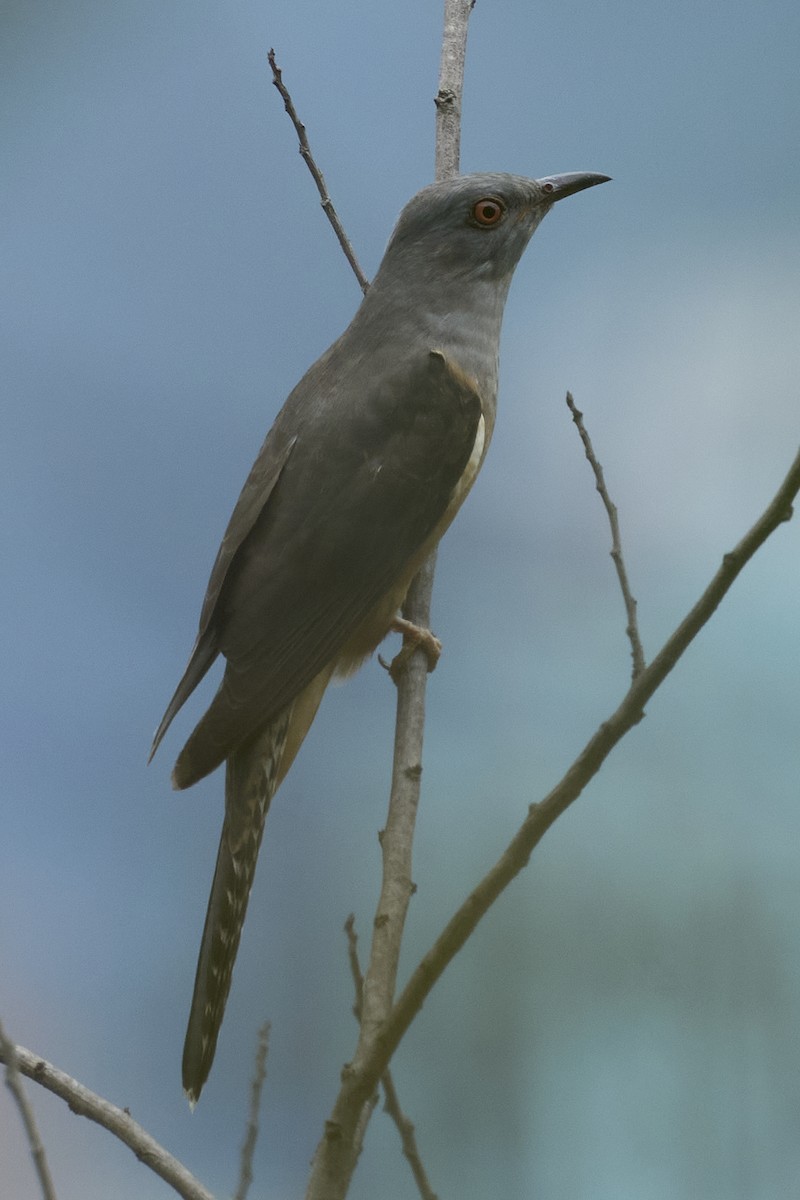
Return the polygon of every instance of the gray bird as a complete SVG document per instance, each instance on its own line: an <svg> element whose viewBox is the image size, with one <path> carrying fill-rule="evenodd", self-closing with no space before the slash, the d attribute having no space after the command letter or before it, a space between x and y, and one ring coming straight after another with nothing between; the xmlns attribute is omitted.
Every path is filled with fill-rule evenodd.
<svg viewBox="0 0 800 1200"><path fill-rule="evenodd" d="M609 179L602 174L574 173L534 180L505 174L471 174L428 186L409 201L396 224L377 275L348 329L306 373L287 400L264 442L231 517L210 577L192 656L154 737L151 759L170 723L220 653L227 660L220 688L177 759L172 776L175 789L187 788L226 762L225 815L199 956L183 1058L183 1087L194 1105L209 1074L225 1007L266 817L272 797L296 756L331 677L352 673L392 629L414 574L450 524L480 470L495 424L501 320L513 272L532 234L555 202Z"/></svg>

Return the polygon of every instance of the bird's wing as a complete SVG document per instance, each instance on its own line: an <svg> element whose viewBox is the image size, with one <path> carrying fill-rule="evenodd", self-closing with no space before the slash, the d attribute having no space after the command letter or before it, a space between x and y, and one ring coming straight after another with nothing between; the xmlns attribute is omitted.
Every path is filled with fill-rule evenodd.
<svg viewBox="0 0 800 1200"><path fill-rule="evenodd" d="M295 438L268 437L252 469L233 512L218 552L210 577L201 613L198 632L188 664L155 734L149 758L153 757L173 718L205 675L220 651L213 620L219 598L230 568L238 550L251 531L274 489L294 446Z"/></svg>
<svg viewBox="0 0 800 1200"><path fill-rule="evenodd" d="M410 562L441 524L472 454L483 410L475 382L438 351L431 351L370 388L368 401L337 412L335 407L299 429L292 450L264 506L228 566L212 618L218 647L227 659L226 675L214 701L180 755L173 778L182 788L203 777L286 706L336 655L397 583Z"/></svg>

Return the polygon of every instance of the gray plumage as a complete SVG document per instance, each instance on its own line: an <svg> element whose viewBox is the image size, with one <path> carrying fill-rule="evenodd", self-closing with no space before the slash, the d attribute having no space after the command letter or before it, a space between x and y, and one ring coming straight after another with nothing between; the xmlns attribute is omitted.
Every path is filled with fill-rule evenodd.
<svg viewBox="0 0 800 1200"><path fill-rule="evenodd" d="M512 273L536 227L555 201L606 180L606 176L579 174L532 180L500 173L462 176L424 189L403 209L375 279L348 329L307 372L285 403L265 441L231 517L211 574L192 657L156 733L151 758L175 715L220 653L227 662L218 692L179 756L172 775L175 787L186 788L226 761L226 814L201 948L183 1063L183 1084L192 1103L198 1098L212 1063L269 803L306 734L331 676L352 672L386 635L416 570L447 528L474 480L490 442L495 420L500 326Z"/></svg>

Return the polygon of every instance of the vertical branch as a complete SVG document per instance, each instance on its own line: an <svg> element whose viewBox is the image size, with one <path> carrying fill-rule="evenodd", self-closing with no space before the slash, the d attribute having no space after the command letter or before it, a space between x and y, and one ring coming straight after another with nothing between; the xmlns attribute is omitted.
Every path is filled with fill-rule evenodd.
<svg viewBox="0 0 800 1200"><path fill-rule="evenodd" d="M461 114L468 25L474 0L444 0L443 35L438 88L436 96L435 159L435 179L439 181L458 174L460 165ZM406 669L399 679L391 802L407 797L406 807L413 807L410 830L403 836L408 851L408 874L410 879L411 842L420 790L422 752L424 733L427 662L423 651L419 648L408 660ZM418 627L429 628L437 552L435 548L413 581L403 608L403 616ZM383 841L386 858L388 825Z"/></svg>
<svg viewBox="0 0 800 1200"><path fill-rule="evenodd" d="M445 0L442 47L438 90L435 99L436 109L435 180L450 178L460 172L461 111L465 65L468 22L475 0Z"/></svg>
<svg viewBox="0 0 800 1200"><path fill-rule="evenodd" d="M362 1017L358 1045L352 1062L343 1071L341 1088L313 1160L306 1200L344 1200L356 1163L359 1140L373 1103L377 1080L364 1070L381 1042L383 1028L393 1004L402 935L412 888L412 846L420 788L426 686L428 665L424 651L418 649L409 655L399 679L392 784L386 826L382 834L383 882L375 917L370 958L364 980ZM468 23L473 0L444 0L444 25L438 89L436 97L436 180L457 174L460 160L460 118ZM402 612L405 618L428 629L435 564L435 553L423 566L412 585Z"/></svg>
<svg viewBox="0 0 800 1200"><path fill-rule="evenodd" d="M383 884L375 918L370 960L364 982L362 1030L356 1062L365 1043L373 1041L393 1002L402 935L412 888L412 848L421 781L428 662L424 651L418 648L411 654L399 675L391 794L386 826L381 837L383 860ZM436 179L455 173L458 167L461 101L468 21L472 5L470 0L445 0L444 30L437 104L436 133ZM436 558L435 550L415 577L403 608L403 616L417 626L428 629Z"/></svg>

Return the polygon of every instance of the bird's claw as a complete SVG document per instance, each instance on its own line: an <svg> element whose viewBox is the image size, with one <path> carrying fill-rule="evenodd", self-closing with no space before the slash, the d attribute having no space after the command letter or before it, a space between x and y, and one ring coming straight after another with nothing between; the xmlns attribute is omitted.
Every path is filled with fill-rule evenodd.
<svg viewBox="0 0 800 1200"><path fill-rule="evenodd" d="M426 656L429 673L435 669L442 652L442 642L428 629L417 625L401 617L396 617L390 627L390 631L402 633L404 641L403 647L389 664L379 655L379 663L388 671L393 681L397 685L408 661L417 649L421 649Z"/></svg>

